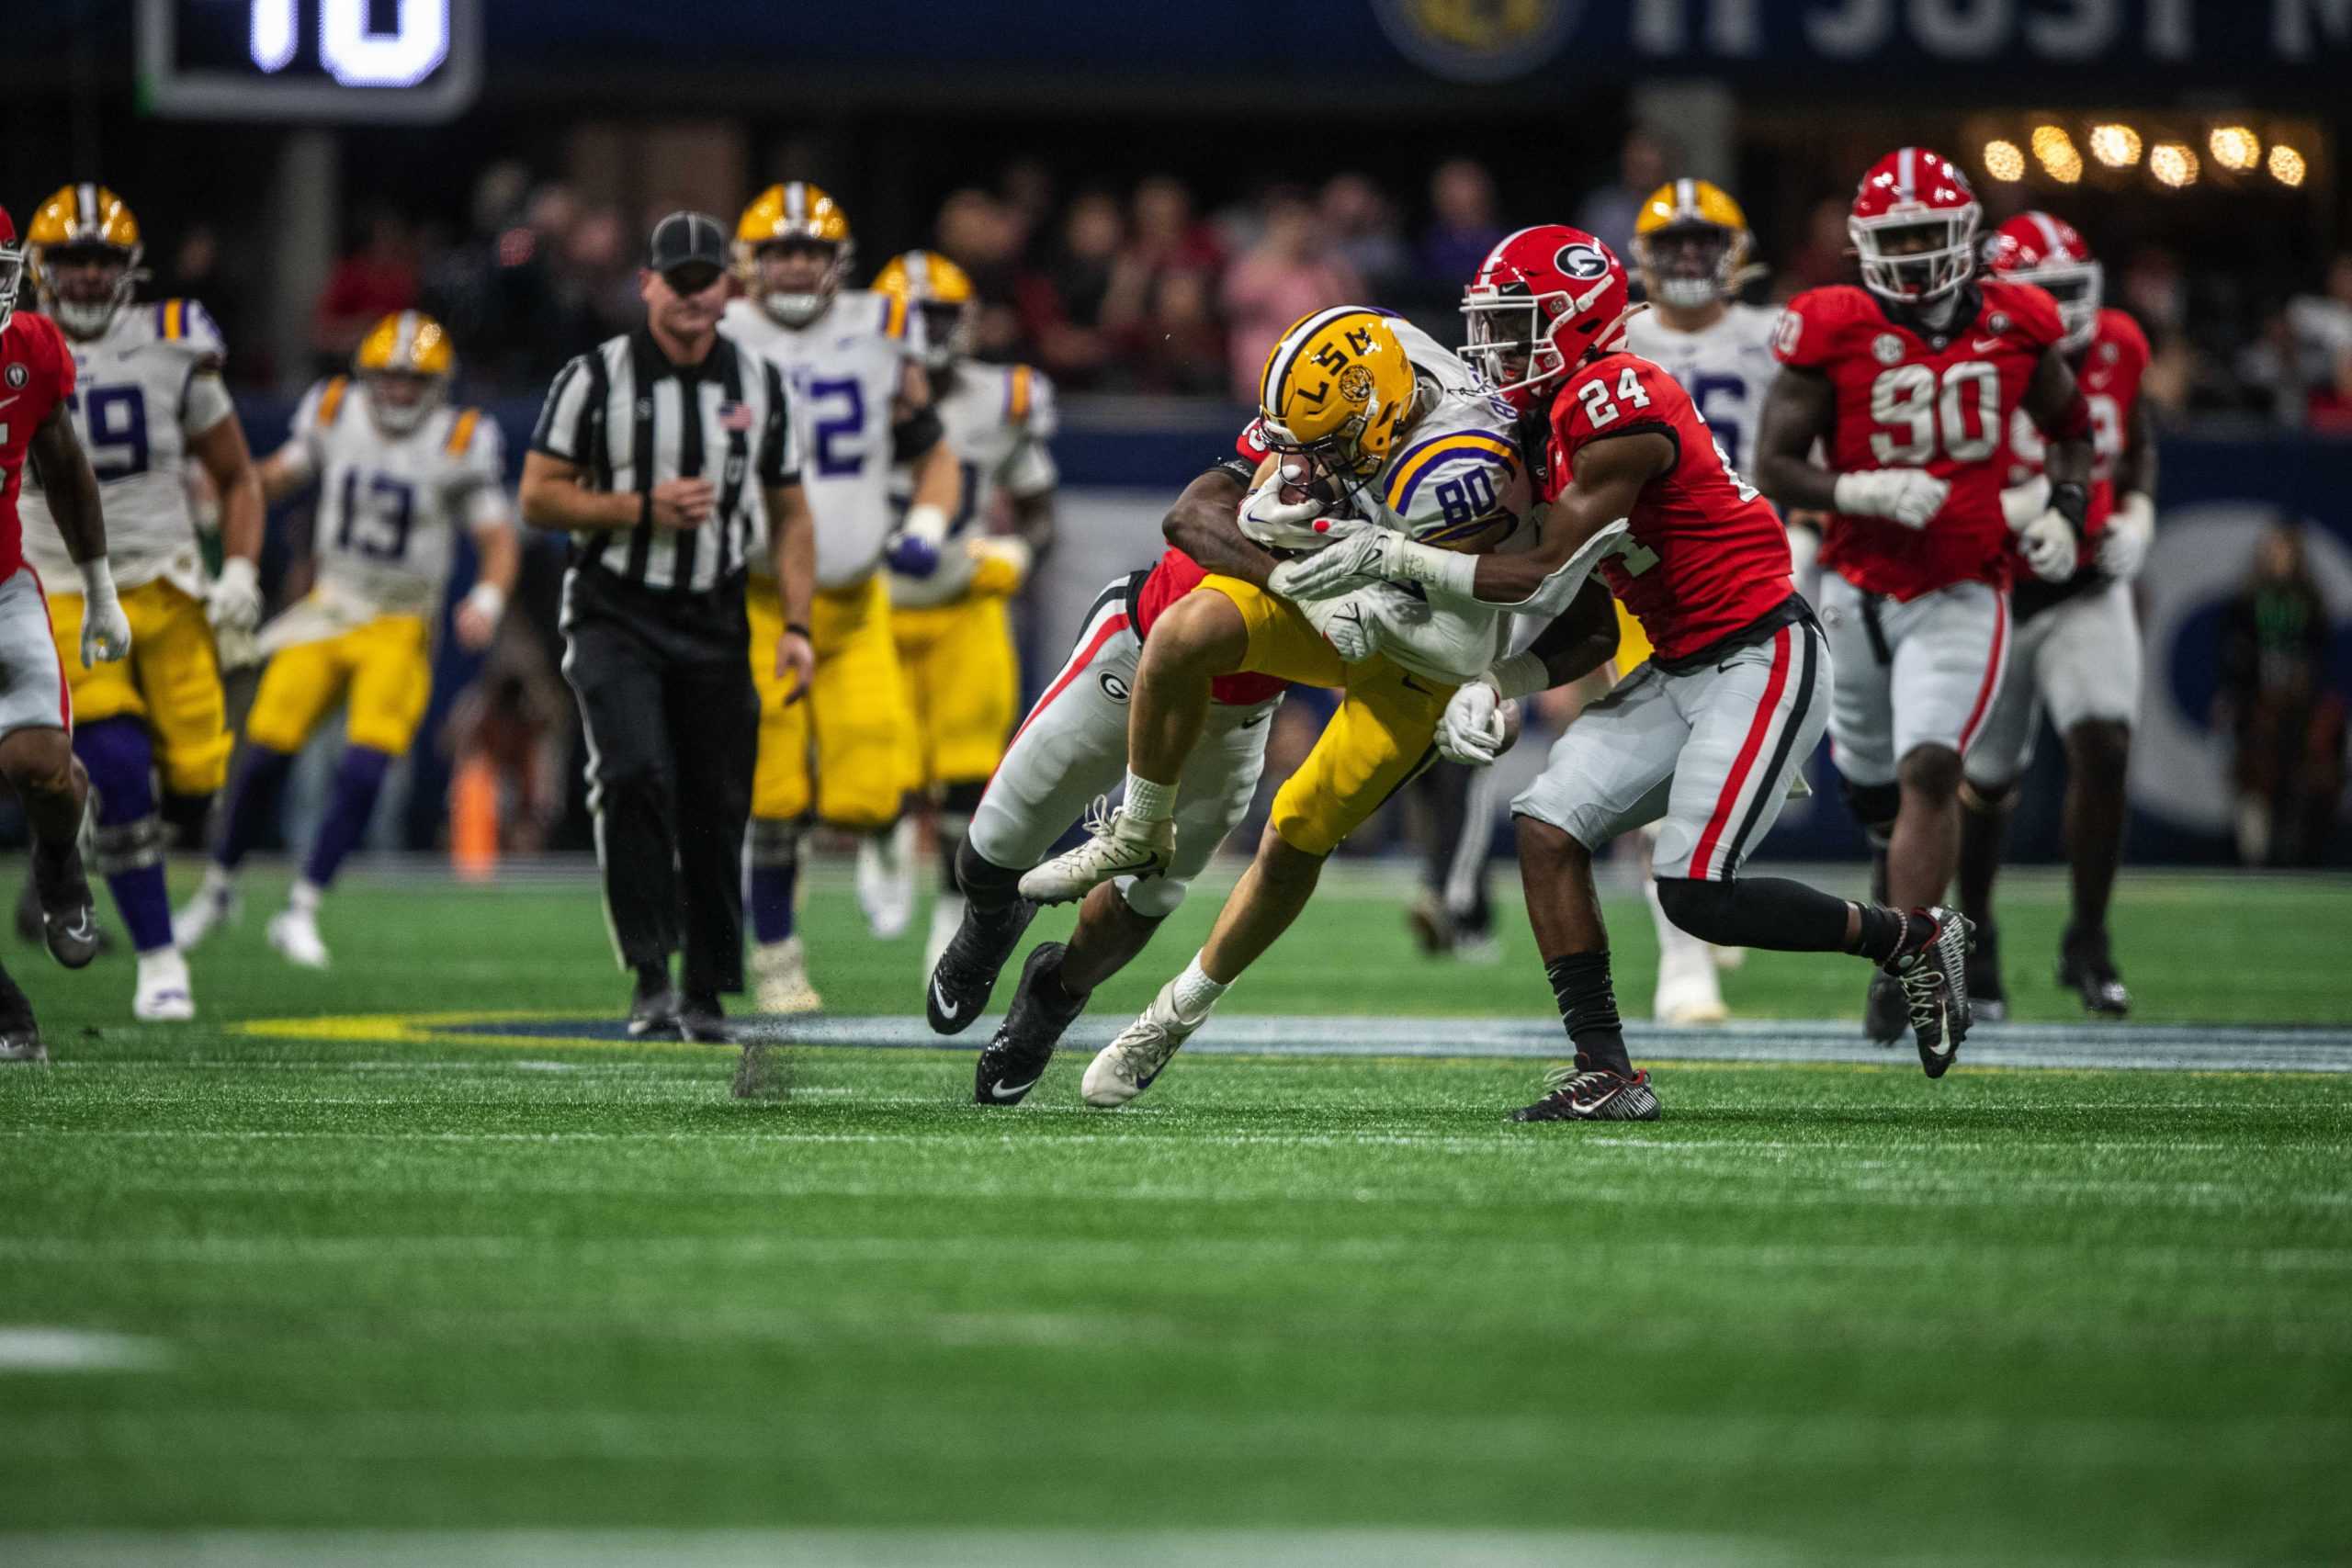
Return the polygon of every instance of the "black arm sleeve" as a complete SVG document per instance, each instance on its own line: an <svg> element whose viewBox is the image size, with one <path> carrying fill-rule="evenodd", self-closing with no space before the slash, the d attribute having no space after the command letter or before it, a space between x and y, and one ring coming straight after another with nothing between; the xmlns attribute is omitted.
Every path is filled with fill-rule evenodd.
<svg viewBox="0 0 2352 1568"><path fill-rule="evenodd" d="M892 456L894 463L905 463L923 457L944 437L944 426L935 409L927 406L894 424L892 431Z"/></svg>

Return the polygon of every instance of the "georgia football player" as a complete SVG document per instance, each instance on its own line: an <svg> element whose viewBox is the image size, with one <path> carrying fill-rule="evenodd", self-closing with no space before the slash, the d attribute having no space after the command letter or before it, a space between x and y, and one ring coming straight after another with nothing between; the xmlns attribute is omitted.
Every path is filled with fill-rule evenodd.
<svg viewBox="0 0 2352 1568"><path fill-rule="evenodd" d="M1768 396L1759 440L1758 481L1783 506L1827 510L1821 613L1839 670L1830 718L1833 751L1849 804L1873 843L1877 894L1902 908L1939 904L1958 866L1962 758L1980 734L2008 659L2012 529L2001 504L2007 431L2020 409L2047 437L2051 506L2017 528L2015 547L2036 575L2056 582L2073 575L2088 502L2090 416L2061 344L2065 332L2052 298L2032 286L1975 275L1979 208L1963 175L1934 152L1908 146L1883 157L1862 178L1849 219L1864 285L1815 288L1790 301L1774 346L1784 368ZM1875 976L1865 1003L1865 1032L1883 1045L1902 1038L1907 1005L1890 976Z"/></svg>
<svg viewBox="0 0 2352 1568"><path fill-rule="evenodd" d="M965 901L956 880L955 863L978 799L1001 758L1017 712L1020 672L1006 605L1053 540L1057 469L1047 444L1056 428L1053 387L1045 375L1025 365L988 365L968 357L978 299L967 275L947 257L918 249L891 259L873 286L919 318L924 364L947 449L961 468L960 500L934 570L924 575L890 573L891 626L901 669L913 747L907 772L933 807L941 882L924 958L927 974L961 922ZM898 497L910 509L918 478L911 464L899 466ZM991 526L999 496L1004 497L1012 531L998 533Z"/></svg>
<svg viewBox="0 0 2352 1568"><path fill-rule="evenodd" d="M232 748L216 643L249 646L262 606L257 572L265 509L254 466L221 375L226 346L200 302L175 299L133 305L143 248L135 217L110 189L87 182L60 188L41 205L27 230L28 252L42 310L62 329L76 360L78 390L69 405L101 487L123 608L135 630L130 660L85 667L68 660L77 720L73 742L96 795L94 849L138 956L132 1011L141 1021L184 1021L195 1015L189 973L175 932L164 863L172 822L197 833L226 778ZM26 557L52 581L71 582L72 557L42 488L26 488ZM187 490L191 459L220 497L220 571L208 581ZM61 651L79 647L83 598L62 590L48 604Z"/></svg>
<svg viewBox="0 0 2352 1568"><path fill-rule="evenodd" d="M2101 268L2077 231L2037 210L2009 220L1988 241L1985 260L1994 276L2040 287L2056 300L2065 334L2062 342L2090 412L2095 466L2085 527L2086 547L2074 575L2061 582L2021 581L2013 592L2014 642L2007 673L1964 766L1961 896L1962 908L1978 925L1980 948L1969 966L1976 1008L1985 1017L2006 1015L1991 897L2012 792L2028 765L2045 708L2062 738L2068 763L2064 818L2074 905L2058 959L2058 976L2092 1013L2122 1016L2131 1001L2111 953L2107 918L2127 817L2126 772L2142 679L2142 648L2131 588L2150 549L2154 527L2155 445L2140 390L2151 347L2131 315L2101 306ZM2004 506L2014 521L2036 516L2047 507L2046 445L2029 419L2011 421Z"/></svg>
<svg viewBox="0 0 2352 1568"><path fill-rule="evenodd" d="M1922 1064L1930 1078L1947 1071L1965 1033L1964 922L1953 910L1858 905L1790 880L1738 876L1743 860L1770 830L1795 774L1824 728L1832 683L1829 647L1812 609L1792 585L1786 531L1772 506L1733 468L1687 391L1659 367L1626 351L1629 278L1606 244L1575 228L1545 225L1508 237L1490 255L1464 299L1470 346L1495 382L1548 428L1541 534L1532 551L1464 558L1355 528L1322 553L1278 571L1275 583L1356 570L1421 587L1430 597L1555 613L1594 567L1656 641L1640 671L1584 710L1554 746L1544 774L1512 802L1530 920L1576 1056L1542 1099L1514 1113L1520 1121L1654 1120L1657 1099L1625 1053L1591 865L1595 852L1623 831L1663 819L1652 867L1667 914L1693 937L1727 945L1860 954L1899 978L1918 1029ZM1575 673L1534 650L1500 661L1449 701L1440 743L1458 758L1490 761L1502 746L1501 705Z"/></svg>
<svg viewBox="0 0 2352 1568"><path fill-rule="evenodd" d="M900 299L842 287L854 260L851 229L844 211L819 186L797 180L767 188L741 214L735 243L738 276L746 297L729 302L721 329L780 367L789 386L803 480L816 529L817 590L808 631L820 662L804 703L796 685L776 674L769 653L786 627L763 548L752 550L748 595L753 667L763 714L748 846L755 995L763 1012L812 1011L822 1004L809 981L793 910L804 818L809 814L859 835L859 899L876 935L896 936L912 917L913 884L906 838L895 833L904 796L907 714L891 623L888 571L920 577L934 570L958 503L960 470L945 441L922 364L920 323ZM893 462L910 463L915 479L902 520L890 496Z"/></svg>
<svg viewBox="0 0 2352 1568"><path fill-rule="evenodd" d="M244 727L245 750L201 888L179 918L182 939L191 946L238 908L234 877L243 858L266 829L296 758L323 719L347 698L346 737L329 805L286 908L267 922L268 942L293 964L322 970L330 963L316 915L342 862L363 839L389 770L408 750L431 695L433 632L455 559L457 529L467 530L479 551L479 576L454 615L455 636L469 651L484 649L494 637L518 570L519 545L503 484L503 446L497 424L479 409L447 402L457 364L447 334L431 316L407 310L383 317L358 344L350 373L314 384L298 408L288 442L261 464L262 485L273 503L315 486L318 497L310 547L316 570L311 592L262 628L259 646L269 658Z"/></svg>
<svg viewBox="0 0 2352 1568"><path fill-rule="evenodd" d="M27 260L9 214L0 208L0 775L23 803L31 836L32 879L48 951L67 968L85 966L97 953L97 928L77 841L91 785L71 746L74 715L67 661L85 667L121 661L132 648L130 626L118 596L107 557L100 488L69 413L76 385L76 365L62 333L51 321L14 309ZM68 655L55 643L40 573L23 557L18 500L28 462L37 468L50 496L48 512L84 592L78 644ZM49 1058L31 1007L21 988L0 967L0 1062L43 1062Z"/></svg>

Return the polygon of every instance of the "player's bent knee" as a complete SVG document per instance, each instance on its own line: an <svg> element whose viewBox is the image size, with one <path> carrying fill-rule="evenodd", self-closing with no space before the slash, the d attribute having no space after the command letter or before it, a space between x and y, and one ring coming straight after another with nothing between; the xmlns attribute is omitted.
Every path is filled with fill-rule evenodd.
<svg viewBox="0 0 2352 1568"><path fill-rule="evenodd" d="M1941 801L1956 796L1962 775L1962 762L1960 751L1938 744L1924 744L1914 748L1898 763L1899 788L1904 792Z"/></svg>
<svg viewBox="0 0 2352 1568"><path fill-rule="evenodd" d="M1992 817L2005 815L2014 804L2015 780L1988 784L1968 777L1964 773L1958 791L1962 807L1975 815Z"/></svg>
<svg viewBox="0 0 2352 1568"><path fill-rule="evenodd" d="M0 775L21 793L48 796L74 793L79 770L65 729L31 727L16 730L0 739Z"/></svg>
<svg viewBox="0 0 2352 1568"><path fill-rule="evenodd" d="M1901 801L1901 786L1896 784L1859 784L1847 780L1841 782L1841 790L1854 818L1882 848L1899 812Z"/></svg>
<svg viewBox="0 0 2352 1568"><path fill-rule="evenodd" d="M1726 882L1688 877L1658 877L1655 882L1661 909L1676 927L1703 941L1736 946L1727 934L1733 886Z"/></svg>
<svg viewBox="0 0 2352 1568"><path fill-rule="evenodd" d="M1220 592L1196 592L1182 596L1159 615L1147 637L1144 658L1155 663L1224 671L1238 665L1248 650L1248 625L1238 605Z"/></svg>
<svg viewBox="0 0 2352 1568"><path fill-rule="evenodd" d="M1261 839L1255 861L1261 876L1268 882L1285 886L1314 886L1330 852L1291 841L1278 827L1270 823Z"/></svg>
<svg viewBox="0 0 2352 1568"><path fill-rule="evenodd" d="M2120 779L2128 763L2131 733L2128 726L2112 718L2082 720L2070 728L2065 739L2070 767L2094 778Z"/></svg>
<svg viewBox="0 0 2352 1568"><path fill-rule="evenodd" d="M1591 851L1568 829L1532 814L1520 814L1513 817L1519 855L1522 865L1540 873L1589 862Z"/></svg>

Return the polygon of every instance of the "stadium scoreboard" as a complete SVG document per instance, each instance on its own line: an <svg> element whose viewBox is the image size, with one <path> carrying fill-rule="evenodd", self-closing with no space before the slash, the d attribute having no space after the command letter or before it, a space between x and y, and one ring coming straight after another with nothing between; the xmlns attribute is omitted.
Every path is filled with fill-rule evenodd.
<svg viewBox="0 0 2352 1568"><path fill-rule="evenodd" d="M146 111L167 118L257 120L430 122L450 118L471 104L481 81L481 0L137 0L137 45L141 103Z"/></svg>

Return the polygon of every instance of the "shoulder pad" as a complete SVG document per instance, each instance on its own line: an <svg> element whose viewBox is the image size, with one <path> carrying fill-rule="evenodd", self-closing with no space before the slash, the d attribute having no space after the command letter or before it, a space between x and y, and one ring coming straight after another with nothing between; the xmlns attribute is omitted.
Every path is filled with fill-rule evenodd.
<svg viewBox="0 0 2352 1568"><path fill-rule="evenodd" d="M349 395L350 382L348 376L338 375L329 378L320 386L316 409L316 423L322 428L333 427L343 410Z"/></svg>
<svg viewBox="0 0 2352 1568"><path fill-rule="evenodd" d="M444 450L452 457L463 457L473 445L478 428L483 423L481 409L467 405L452 410L452 417L448 432L444 443Z"/></svg>
<svg viewBox="0 0 2352 1568"><path fill-rule="evenodd" d="M1783 362L1802 367L1815 367L1829 356L1845 329L1860 315L1859 308L1870 305L1870 297L1849 285L1832 285L1804 291L1789 300L1778 321L1772 340L1775 355Z"/></svg>
<svg viewBox="0 0 2352 1568"><path fill-rule="evenodd" d="M2064 335L2064 326L2054 299L2040 287L1989 277L1980 282L1986 309L2001 310L2010 318L2009 329L2042 347L2056 344Z"/></svg>
<svg viewBox="0 0 2352 1568"><path fill-rule="evenodd" d="M166 299L144 307L132 307L152 311L156 341L173 345L198 358L225 358L225 344L215 322L198 299Z"/></svg>

